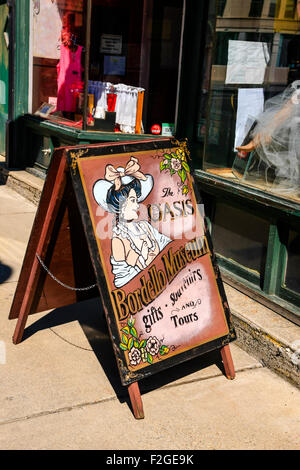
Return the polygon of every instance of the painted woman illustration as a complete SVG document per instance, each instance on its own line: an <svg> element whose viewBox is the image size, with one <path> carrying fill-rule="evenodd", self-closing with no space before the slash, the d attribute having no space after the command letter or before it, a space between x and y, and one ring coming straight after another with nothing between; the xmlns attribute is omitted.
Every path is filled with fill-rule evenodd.
<svg viewBox="0 0 300 470"><path fill-rule="evenodd" d="M164 247L172 240L161 233L145 220L138 220L138 214L139 204L146 199L152 190L154 184L153 177L149 174L144 175L141 171L138 159L132 156L125 167L127 168L119 167L115 169L112 164L106 166L104 179L97 180L93 188L93 194L96 201L103 209L111 213L115 214L115 223L113 227L112 234L111 255L110 260L114 276L114 283L116 287L120 287L126 284L150 264Z"/></svg>

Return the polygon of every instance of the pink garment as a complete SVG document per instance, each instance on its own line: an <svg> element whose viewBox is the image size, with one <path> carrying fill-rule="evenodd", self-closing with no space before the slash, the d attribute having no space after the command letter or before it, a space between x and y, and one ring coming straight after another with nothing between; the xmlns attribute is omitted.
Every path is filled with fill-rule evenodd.
<svg viewBox="0 0 300 470"><path fill-rule="evenodd" d="M82 46L78 46L76 51L72 52L69 48L61 44L60 49L60 59L57 65L57 84L58 88L57 95L57 105L56 109L61 111L72 112L76 112L76 98L75 93L72 89L72 84L74 89L74 84L81 81L81 75L83 68L81 64Z"/></svg>

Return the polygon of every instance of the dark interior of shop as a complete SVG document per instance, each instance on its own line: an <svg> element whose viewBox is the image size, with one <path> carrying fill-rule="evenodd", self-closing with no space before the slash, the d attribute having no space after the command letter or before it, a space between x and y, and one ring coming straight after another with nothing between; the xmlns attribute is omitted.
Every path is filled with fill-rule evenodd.
<svg viewBox="0 0 300 470"><path fill-rule="evenodd" d="M121 84L143 88L145 92L143 107L143 125L145 133L149 133L153 124L174 123L175 117L178 80L183 4L183 0L93 0L90 29L89 70L89 80ZM57 97L57 65L60 60L44 57L33 57L33 100L32 109L34 113L50 96ZM86 37L86 10L74 12L69 9L72 2L56 2L62 21L62 29L67 28L71 35L72 47L75 51L79 44L83 46L81 62L84 66L84 60ZM108 51L101 43L103 37L107 38L114 37L116 49L112 53L114 62L118 64L118 68L116 72L111 71L105 63ZM76 116L64 111L61 115L66 118L76 120Z"/></svg>

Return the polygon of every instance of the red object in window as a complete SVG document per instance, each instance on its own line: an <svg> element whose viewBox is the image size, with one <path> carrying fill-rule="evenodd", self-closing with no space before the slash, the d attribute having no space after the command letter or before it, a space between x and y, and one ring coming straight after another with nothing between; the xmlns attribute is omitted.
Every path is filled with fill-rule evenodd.
<svg viewBox="0 0 300 470"><path fill-rule="evenodd" d="M84 86L84 82L82 81L76 81L71 84L70 90L73 95L73 110L79 112L82 110L83 106L83 98Z"/></svg>
<svg viewBox="0 0 300 470"><path fill-rule="evenodd" d="M80 93L84 91L84 82L82 81L76 81L71 84L71 91L74 93Z"/></svg>
<svg viewBox="0 0 300 470"><path fill-rule="evenodd" d="M245 159L247 157L248 153L244 151L239 151L237 154L238 157L242 159Z"/></svg>
<svg viewBox="0 0 300 470"><path fill-rule="evenodd" d="M151 128L151 132L152 134L156 134L157 135L161 133L161 126L158 124L154 124Z"/></svg>
<svg viewBox="0 0 300 470"><path fill-rule="evenodd" d="M107 105L108 109L106 109L110 112L114 112L115 110L116 101L117 95L113 93L108 93L107 96Z"/></svg>

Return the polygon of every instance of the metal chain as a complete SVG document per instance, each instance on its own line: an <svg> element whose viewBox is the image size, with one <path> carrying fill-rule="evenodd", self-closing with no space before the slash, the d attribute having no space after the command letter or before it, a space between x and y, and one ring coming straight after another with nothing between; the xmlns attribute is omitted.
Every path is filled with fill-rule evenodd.
<svg viewBox="0 0 300 470"><path fill-rule="evenodd" d="M93 285L81 288L75 288L67 285L62 282L53 275L45 265L38 254L37 252L36 255L36 256L42 266L52 279L56 281L57 283L66 288L75 291L84 291L89 290L97 286L97 284L93 284Z"/></svg>
<svg viewBox="0 0 300 470"><path fill-rule="evenodd" d="M91 352L94 349L86 348L85 348L81 346L75 344L65 338L59 334L55 331L54 330L54 329L50 327L50 331L57 336L57 337L65 342L70 345L79 349Z"/></svg>

